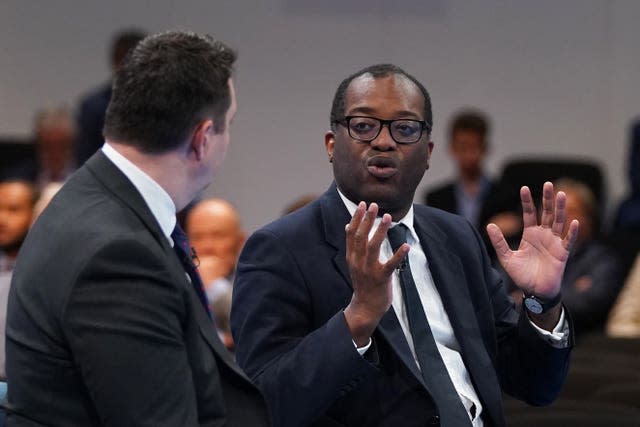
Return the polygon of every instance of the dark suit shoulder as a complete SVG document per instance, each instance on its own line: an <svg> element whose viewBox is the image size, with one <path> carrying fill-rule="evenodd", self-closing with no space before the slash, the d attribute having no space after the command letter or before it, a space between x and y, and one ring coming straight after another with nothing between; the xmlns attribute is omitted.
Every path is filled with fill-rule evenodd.
<svg viewBox="0 0 640 427"><path fill-rule="evenodd" d="M303 240L309 239L309 233L316 231L319 233L322 225L322 220L320 206L320 202L317 200L300 209L284 216L260 228L256 233L267 233L271 234L275 237L291 242L297 242Z"/></svg>

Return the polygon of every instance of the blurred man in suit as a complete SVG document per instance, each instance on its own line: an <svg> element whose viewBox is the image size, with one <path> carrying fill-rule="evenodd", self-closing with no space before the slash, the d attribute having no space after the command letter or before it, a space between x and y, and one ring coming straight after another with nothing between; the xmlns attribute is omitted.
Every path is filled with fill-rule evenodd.
<svg viewBox="0 0 640 427"><path fill-rule="evenodd" d="M475 109L466 109L456 113L450 121L448 132L448 152L456 167L456 178L428 190L425 195L425 203L430 206L463 216L477 228L483 236L491 255L493 255L492 249L484 228L490 222L497 223L508 240L520 233L522 226L521 218L512 210L517 209L517 202L511 194L505 194L498 184L488 176L484 168L485 159L490 150L491 124L489 117L482 111Z"/></svg>
<svg viewBox="0 0 640 427"><path fill-rule="evenodd" d="M232 360L217 336L205 299L201 280L192 261L188 240L176 223L176 214L207 187L222 164L229 142L229 128L237 107L231 71L236 54L224 44L209 37L183 32L169 32L151 36L140 43L117 74L105 122L105 145L63 187L36 222L26 240L14 270L7 320L8 425L103 426L268 426L268 420L263 398Z"/></svg>
<svg viewBox="0 0 640 427"><path fill-rule="evenodd" d="M563 193L554 198L552 183L545 183L541 224L537 223L534 204L527 188L521 190L525 236L519 249L511 252L497 226L491 225L488 233L505 268L527 296L531 310L519 315L508 297L475 229L463 218L433 208L412 204L415 190L428 166L433 146L431 139L432 115L429 94L419 81L396 66L385 64L365 68L345 79L337 88L331 113L331 129L325 136L326 150L336 181L318 200L254 233L245 244L238 265L231 316L238 362L265 393L276 426L438 426L503 426L502 390L533 404L548 404L559 394L568 369L571 331L558 295L563 269L578 228L577 221L572 222L566 239L561 237L565 214Z"/></svg>
<svg viewBox="0 0 640 427"><path fill-rule="evenodd" d="M82 97L78 110L77 125L78 130L75 145L75 163L80 167L105 143L102 133L106 111L112 92L112 83L111 79L100 87ZM114 75L121 67L128 53L147 35L139 30L122 30L114 36L110 47L109 58L111 69Z"/></svg>

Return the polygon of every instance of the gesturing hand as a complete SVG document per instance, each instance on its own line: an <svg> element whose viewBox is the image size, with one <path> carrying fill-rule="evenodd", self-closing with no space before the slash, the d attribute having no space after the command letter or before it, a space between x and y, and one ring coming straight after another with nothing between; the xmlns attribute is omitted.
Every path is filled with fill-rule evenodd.
<svg viewBox="0 0 640 427"><path fill-rule="evenodd" d="M566 195L562 192L558 192L554 199L553 183L547 182L543 185L542 212L540 224L538 226L536 211L530 191L527 187L521 187L520 194L523 211L524 232L518 250L512 251L507 244L501 231L495 224L489 224L486 228L499 260L504 269L518 287L527 293L549 299L555 297L559 293L563 272L571 249L577 237L579 225L577 219L570 222L566 236L562 237L566 219Z"/></svg>
<svg viewBox="0 0 640 427"><path fill-rule="evenodd" d="M350 222L346 227L346 257L353 288L353 295L350 303L343 312L355 342L360 346L365 345L380 319L389 308L392 300L391 275L409 251L409 244L403 244L391 258L386 263L380 263L379 258L380 248L392 221L390 214L384 214L378 227L370 240L369 236L378 212L378 204L372 203L367 210L365 202L360 202Z"/></svg>

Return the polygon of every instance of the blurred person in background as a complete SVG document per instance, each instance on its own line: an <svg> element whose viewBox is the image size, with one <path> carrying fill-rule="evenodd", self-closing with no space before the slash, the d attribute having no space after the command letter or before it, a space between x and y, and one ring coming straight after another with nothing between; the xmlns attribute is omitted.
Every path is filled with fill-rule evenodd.
<svg viewBox="0 0 640 427"><path fill-rule="evenodd" d="M75 163L80 166L103 145L104 141L102 133L105 115L112 91L112 82L108 81L93 91L87 94L81 99L78 111L77 124L78 132L75 147ZM110 47L109 58L110 66L114 75L119 70L127 54L146 36L145 32L135 29L121 31L114 36Z"/></svg>
<svg viewBox="0 0 640 427"><path fill-rule="evenodd" d="M239 254L245 240L245 234L241 226L239 215L233 205L224 199L206 199L195 204L188 214L186 221L186 232L199 262L198 268L202 278L208 300L216 319L216 324L227 349L233 349L233 340L229 325L230 308L233 279Z"/></svg>
<svg viewBox="0 0 640 427"><path fill-rule="evenodd" d="M490 149L491 123L489 117L479 109L466 109L458 112L450 119L448 134L448 153L454 162L457 174L456 178L428 190L425 195L425 203L430 206L463 216L483 234L488 250L493 252L484 228L488 223L492 222L499 226L508 240L520 232L522 225L520 213L510 211L512 207L518 209L518 199L507 204L498 183L491 179L485 170L484 164Z"/></svg>
<svg viewBox="0 0 640 427"><path fill-rule="evenodd" d="M4 381L6 377L4 360L5 356L5 326L8 296L13 269L17 255L25 239L32 221L37 193L34 186L29 182L21 180L14 180L8 179L0 183L0 381Z"/></svg>
<svg viewBox="0 0 640 427"><path fill-rule="evenodd" d="M73 119L69 110L63 107L40 110L36 116L34 131L36 154L38 164L37 173L35 178L38 189L44 188L49 182L64 182L75 171L75 164L72 153L75 135L75 129Z"/></svg>

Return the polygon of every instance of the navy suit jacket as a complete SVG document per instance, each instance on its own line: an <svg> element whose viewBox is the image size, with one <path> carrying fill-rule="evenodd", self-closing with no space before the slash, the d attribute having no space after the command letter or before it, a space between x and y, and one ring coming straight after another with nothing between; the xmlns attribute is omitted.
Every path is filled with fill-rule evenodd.
<svg viewBox="0 0 640 427"><path fill-rule="evenodd" d="M269 425L266 405L261 395L227 353L174 251L142 197L128 179L102 152L98 152L66 183L34 225L22 247L13 274L7 317L6 366L9 387L7 426L265 426Z"/></svg>
<svg viewBox="0 0 640 427"><path fill-rule="evenodd" d="M231 319L239 363L262 390L268 402L276 426L422 426L438 423L438 411L425 386L393 309L384 315L373 336L373 346L363 358L356 351L342 312L349 302L353 292L345 256L345 226L351 217L333 185L322 197L304 208L276 221L253 234L247 242L240 257L235 284ZM414 205L414 226L429 261L429 267L461 348L461 354L482 403L485 425L504 426L501 390L533 404L548 404L558 395L567 373L570 349L555 349L539 336L526 317L516 312L489 260L479 236L470 224L460 217L429 207Z"/></svg>

